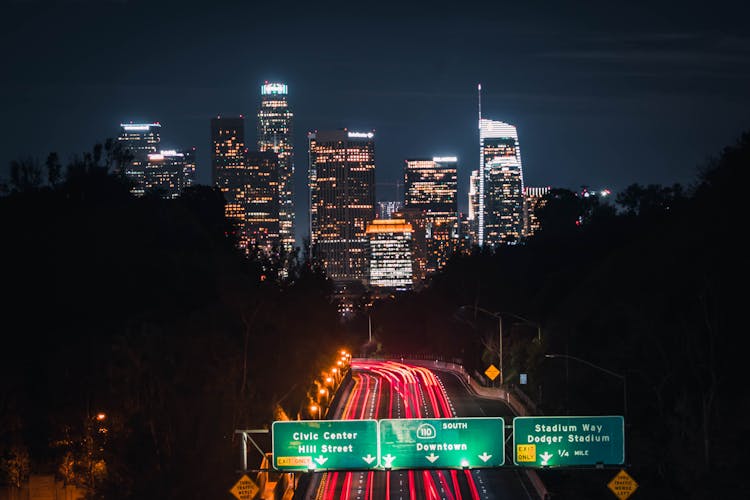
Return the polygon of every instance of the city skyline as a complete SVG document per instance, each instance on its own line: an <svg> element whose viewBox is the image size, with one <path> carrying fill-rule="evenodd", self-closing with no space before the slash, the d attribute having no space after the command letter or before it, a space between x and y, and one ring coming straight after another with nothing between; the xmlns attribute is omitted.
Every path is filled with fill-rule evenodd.
<svg viewBox="0 0 750 500"><path fill-rule="evenodd" d="M18 1L7 7L3 40L9 47L1 117L6 129L0 139L0 177L7 178L9 161L36 156L41 162L49 151L59 152L62 162L117 134L119 122L161 122L162 149L196 148L196 183L210 184L210 118L217 115L255 117L259 104L258 87L265 81L287 83L290 108L294 110L296 244L306 232L307 189L306 134L313 130L376 130L377 136L376 200L396 200L404 159L454 155L458 158L458 203L461 212L468 212L469 173L479 167L476 84L481 82L484 117L515 125L523 143L524 185L578 189L583 185L620 190L632 183L689 184L708 159L750 126L750 39L743 21L748 7L739 2L718 2L713 8L681 2L677 8L667 2L645 8L631 3L605 6L583 1L574 8L507 4L462 11L436 5L427 10L416 4L394 9L388 2L366 9L300 9L291 5L280 18L256 16L251 6L222 1L212 7L174 6L134 1L95 3L83 0L79 2ZM427 40L415 35L426 30L443 34ZM248 122L247 145L257 141ZM171 20L167 23L142 23L146 18ZM282 28L286 37L274 36Z"/></svg>

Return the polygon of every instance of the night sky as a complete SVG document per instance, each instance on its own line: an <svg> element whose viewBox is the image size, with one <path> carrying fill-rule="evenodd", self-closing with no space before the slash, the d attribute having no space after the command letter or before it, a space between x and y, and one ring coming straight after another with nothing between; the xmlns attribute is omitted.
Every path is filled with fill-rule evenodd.
<svg viewBox="0 0 750 500"><path fill-rule="evenodd" d="M64 160L117 133L123 121L160 121L163 148L198 147L198 182L209 183L210 117L245 114L248 146L255 149L255 114L259 101L259 86L267 79L287 82L295 121L297 221L306 221L307 131L341 128L376 131L377 199L395 199L405 158L456 155L459 159L459 207L466 211L469 172L478 165L477 82L483 83L483 116L517 125L526 185L578 189L583 185L617 191L631 183L690 184L703 164L750 127L750 32L746 2L602 2L519 1L427 3L367 1L337 2L234 2L62 1L12 1L3 3L0 30L2 45L0 175L6 178L9 161L32 155L43 161L49 151L57 151ZM298 223L298 240L308 229Z"/></svg>

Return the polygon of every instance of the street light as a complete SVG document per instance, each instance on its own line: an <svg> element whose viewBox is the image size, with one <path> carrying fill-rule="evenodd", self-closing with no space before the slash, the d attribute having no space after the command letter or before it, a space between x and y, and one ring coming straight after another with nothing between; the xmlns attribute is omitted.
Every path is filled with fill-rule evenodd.
<svg viewBox="0 0 750 500"><path fill-rule="evenodd" d="M621 380L623 387L623 417L627 418L627 385L625 376L612 371L597 365L591 362L574 356L563 354L546 354L545 357L553 359L558 358L567 359L571 359L579 362L608 374Z"/></svg>
<svg viewBox="0 0 750 500"><path fill-rule="evenodd" d="M319 389L319 394L321 397L325 396L326 405L327 407L329 403L328 398L328 390L324 388L320 388L322 389Z"/></svg>
<svg viewBox="0 0 750 500"><path fill-rule="evenodd" d="M310 410L313 415L314 415L316 411L318 415L318 420L320 420L322 419L321 414L321 407L322 406L313 404L313 405L310 406Z"/></svg>
<svg viewBox="0 0 750 500"><path fill-rule="evenodd" d="M536 322L532 321L517 314L505 311L501 311L496 313L502 315L507 315L515 318L529 325L537 328L537 343L541 344L542 328L540 324Z"/></svg>

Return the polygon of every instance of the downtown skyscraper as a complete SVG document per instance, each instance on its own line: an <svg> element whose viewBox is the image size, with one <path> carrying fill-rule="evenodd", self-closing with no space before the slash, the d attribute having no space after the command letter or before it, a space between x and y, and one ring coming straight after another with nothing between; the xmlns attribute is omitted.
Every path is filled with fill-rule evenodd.
<svg viewBox="0 0 750 500"><path fill-rule="evenodd" d="M250 152L245 148L244 129L244 116L226 118L218 117L211 120L212 154L212 168L213 184L221 190L225 200L225 217L233 224L233 231L239 248L247 254L253 253L257 249L267 254L272 253L279 243L278 155L273 152Z"/></svg>
<svg viewBox="0 0 750 500"><path fill-rule="evenodd" d="M542 227L536 213L537 209L542 208L546 205L547 201L544 197L551 191L551 186L541 187L532 187L526 186L524 189L524 239L532 236Z"/></svg>
<svg viewBox="0 0 750 500"><path fill-rule="evenodd" d="M404 172L405 186L404 215L416 229L425 233L416 238L415 258L417 262L418 276L431 274L443 268L452 254L456 250L458 235L457 164L457 157L434 157L430 159L406 159ZM412 217L413 211L408 209L417 209L421 211L418 221Z"/></svg>
<svg viewBox="0 0 750 500"><path fill-rule="evenodd" d="M329 278L337 282L356 281L366 283L368 279L369 248L366 230L369 223L376 218L375 191L375 151L374 132L356 132L343 129L330 131L317 131L308 133L310 205L311 257L324 268Z"/></svg>
<svg viewBox="0 0 750 500"><path fill-rule="evenodd" d="M158 152L160 141L160 132L161 126L158 122L152 123L131 123L120 123L120 133L118 139L123 151L127 151L130 155L130 160L125 166L125 177L131 184L130 192L136 196L143 196L145 192L145 180L146 170L149 160L149 154L153 154Z"/></svg>
<svg viewBox="0 0 750 500"><path fill-rule="evenodd" d="M266 81L261 87L261 102L258 111L257 145L260 152L274 152L278 157L279 236L282 247L287 253L293 251L295 244L295 219L293 178L294 174L294 154L292 140L292 124L293 114L287 102L288 88L286 84L280 83L271 83Z"/></svg>
<svg viewBox="0 0 750 500"><path fill-rule="evenodd" d="M149 153L145 172L143 186L146 193L156 193L164 199L175 199L179 197L184 189L194 185L196 165L195 156L195 148L183 151L171 150L161 150L157 153Z"/></svg>
<svg viewBox="0 0 750 500"><path fill-rule="evenodd" d="M370 251L369 286L386 289L407 290L412 289L414 276L411 249L411 241L412 227L403 219L379 219L371 222L368 226L366 232L369 239Z"/></svg>
<svg viewBox="0 0 750 500"><path fill-rule="evenodd" d="M135 196L140 197L147 193L157 195L165 199L175 199L179 197L184 189L194 185L195 181L196 167L195 147L183 150L161 149L160 123L130 123L120 123L120 134L117 140L122 150L128 154L128 160L124 167L124 175L130 184L130 192Z"/></svg>
<svg viewBox="0 0 750 500"><path fill-rule="evenodd" d="M481 83L478 87L479 93L479 140L480 144L479 193L477 220L477 237L479 245L515 244L522 239L524 202L523 195L523 173L519 142L516 127L505 122L481 118Z"/></svg>

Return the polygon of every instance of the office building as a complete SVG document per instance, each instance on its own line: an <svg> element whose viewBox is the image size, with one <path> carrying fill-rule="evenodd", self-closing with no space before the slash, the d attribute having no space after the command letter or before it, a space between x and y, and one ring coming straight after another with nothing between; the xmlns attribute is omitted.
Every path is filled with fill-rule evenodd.
<svg viewBox="0 0 750 500"><path fill-rule="evenodd" d="M143 188L146 193L154 193L166 199L177 199L184 189L193 185L195 173L195 157L194 148L188 151L162 150L156 153L150 153L144 170L143 183Z"/></svg>
<svg viewBox="0 0 750 500"><path fill-rule="evenodd" d="M435 157L431 159L408 159L405 163L405 207L421 209L425 232L425 248L417 249L418 259L425 259L425 272L429 275L443 268L457 247L458 239L457 174L457 157Z"/></svg>
<svg viewBox="0 0 750 500"><path fill-rule="evenodd" d="M466 221L466 234L469 240L469 245L472 246L479 245L478 234L479 214L480 184L480 170L474 170L470 172L468 199L468 213Z"/></svg>
<svg viewBox="0 0 750 500"><path fill-rule="evenodd" d="M278 156L273 152L248 152L245 147L244 132L244 116L227 118L218 117L211 120L212 152L212 173L215 186L219 188L225 198L225 217L231 221L235 238L240 249L249 255L257 249L270 254L279 245Z"/></svg>
<svg viewBox="0 0 750 500"><path fill-rule="evenodd" d="M392 219L403 219L412 227L411 244L411 251L413 266L414 282L416 289L425 281L428 275L428 261L429 251L427 237L427 221L425 213L422 208L413 206L405 206L392 214Z"/></svg>
<svg viewBox="0 0 750 500"><path fill-rule="evenodd" d="M211 138L212 142L211 163L211 174L212 184L224 191L227 178L221 173L227 169L244 168L244 153L245 149L244 128L244 117L218 117L211 119Z"/></svg>
<svg viewBox="0 0 750 500"><path fill-rule="evenodd" d="M279 185L278 174L279 176L278 156L272 151L260 152L249 151L245 155L246 184L238 183L242 190L238 195L244 206L244 219L243 238L247 243L247 249L257 248L268 254L278 251L280 244Z"/></svg>
<svg viewBox="0 0 750 500"><path fill-rule="evenodd" d="M218 116L211 119L211 137L212 141L211 166L212 184L220 190L225 200L225 216L230 222L232 235L235 239L237 244L243 251L247 251L247 240L243 237L244 229L245 208L242 203L243 183L248 182L245 171L245 160L244 117L224 117Z"/></svg>
<svg viewBox="0 0 750 500"><path fill-rule="evenodd" d="M258 111L258 131L257 139L258 150L262 152L272 152L278 155L279 224L279 230L281 245L286 252L292 252L295 246L294 169L294 153L292 139L292 124L293 114L287 102L288 88L286 84L266 81L261 87L261 102Z"/></svg>
<svg viewBox="0 0 750 500"><path fill-rule="evenodd" d="M374 220L376 215L375 194L375 152L374 131L360 132L341 130L308 132L310 204L311 257L323 266L329 278L339 282L353 280L364 282L368 280L368 241L366 233L367 224Z"/></svg>
<svg viewBox="0 0 750 500"><path fill-rule="evenodd" d="M536 209L543 207L546 203L544 196L550 191L551 187L524 187L524 238L532 237L540 228L540 223L536 214Z"/></svg>
<svg viewBox="0 0 750 500"><path fill-rule="evenodd" d="M485 215L484 240L486 245L495 246L501 244L514 244L521 241L523 226L523 209L524 205L522 172L520 164L515 157L505 156L497 156L487 162L485 166Z"/></svg>
<svg viewBox="0 0 750 500"><path fill-rule="evenodd" d="M456 252L463 255L470 255L476 245L475 233L473 232L472 221L469 220L466 213L459 213L458 222L458 240Z"/></svg>
<svg viewBox="0 0 750 500"><path fill-rule="evenodd" d="M503 122L480 118L480 164L477 236L479 244L492 246L503 243L517 243L521 238L523 214L523 174L520 149L516 128L512 125Z"/></svg>
<svg viewBox="0 0 750 500"><path fill-rule="evenodd" d="M142 196L145 192L145 172L148 162L148 154L157 153L159 147L161 126L158 122L152 123L131 123L120 123L120 133L118 140L123 151L129 153L130 159L125 166L125 177L131 184L130 192L136 196Z"/></svg>
<svg viewBox="0 0 750 500"><path fill-rule="evenodd" d="M369 257L370 261L369 278L369 286L377 288L386 288L403 291L411 289L413 281L413 276L411 250L411 242L412 226L402 219L377 219L368 224L366 231L369 243Z"/></svg>
<svg viewBox="0 0 750 500"><path fill-rule="evenodd" d="M403 201L381 201L377 203L377 217L380 219L390 219L394 213L399 211L403 206Z"/></svg>

